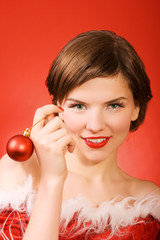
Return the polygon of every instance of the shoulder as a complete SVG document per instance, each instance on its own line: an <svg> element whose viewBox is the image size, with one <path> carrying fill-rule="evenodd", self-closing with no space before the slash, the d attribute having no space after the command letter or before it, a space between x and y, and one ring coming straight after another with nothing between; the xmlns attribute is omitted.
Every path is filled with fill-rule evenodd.
<svg viewBox="0 0 160 240"><path fill-rule="evenodd" d="M1 158L0 163L0 188L16 187L15 186L15 185L21 182L22 175L26 174L25 173L25 169L24 171L22 164L18 162L16 162L9 158L10 157L6 154Z"/></svg>
<svg viewBox="0 0 160 240"><path fill-rule="evenodd" d="M29 174L33 171L29 171L30 167L29 167L31 159L30 159L26 162L17 162L10 159L7 154L5 155L4 155L0 161L0 211L2 211L9 208L13 209L19 212L23 211L24 213L24 208L30 215L32 207L32 202L34 201L35 195L33 177L33 175Z"/></svg>
<svg viewBox="0 0 160 240"><path fill-rule="evenodd" d="M127 174L126 172L122 171L122 176L124 181L124 185L127 190L128 194L134 197L141 197L152 194L153 195L160 195L160 186L151 181L146 180L138 178L132 176Z"/></svg>
<svg viewBox="0 0 160 240"><path fill-rule="evenodd" d="M134 191L135 195L142 196L149 195L147 194L156 195L160 195L160 187L158 185L151 181L145 180L134 178L133 181L133 185L132 183L133 189L133 193Z"/></svg>
<svg viewBox="0 0 160 240"><path fill-rule="evenodd" d="M7 189L14 188L18 185L22 185L24 183L24 179L29 175L36 175L36 172L39 170L35 171L34 169L38 169L34 166L37 165L37 162L34 154L28 161L22 162L12 161L14 160L10 159L8 155L6 153L0 160L0 189Z"/></svg>

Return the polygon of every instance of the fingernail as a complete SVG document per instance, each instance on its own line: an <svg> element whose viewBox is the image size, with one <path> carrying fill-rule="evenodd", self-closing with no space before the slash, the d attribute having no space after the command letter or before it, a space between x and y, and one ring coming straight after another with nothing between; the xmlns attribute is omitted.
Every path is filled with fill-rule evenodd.
<svg viewBox="0 0 160 240"><path fill-rule="evenodd" d="M61 107L59 106L58 106L59 109L63 111L65 110Z"/></svg>

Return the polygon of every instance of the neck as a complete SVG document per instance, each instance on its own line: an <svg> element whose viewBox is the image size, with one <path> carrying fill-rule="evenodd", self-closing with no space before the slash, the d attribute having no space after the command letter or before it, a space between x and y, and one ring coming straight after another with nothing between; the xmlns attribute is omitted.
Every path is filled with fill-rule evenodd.
<svg viewBox="0 0 160 240"><path fill-rule="evenodd" d="M86 159L75 151L74 153L67 153L66 158L68 171L77 175L79 175L91 181L95 181L107 179L109 180L118 178L120 174L121 171L117 164L117 152L114 152L109 156L105 159L101 161L97 162L90 161Z"/></svg>

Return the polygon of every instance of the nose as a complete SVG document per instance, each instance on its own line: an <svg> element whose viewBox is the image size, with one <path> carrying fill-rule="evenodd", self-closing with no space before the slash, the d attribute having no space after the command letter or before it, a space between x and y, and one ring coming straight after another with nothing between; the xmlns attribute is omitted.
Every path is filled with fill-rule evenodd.
<svg viewBox="0 0 160 240"><path fill-rule="evenodd" d="M94 133L101 132L103 129L104 131L104 129L106 125L104 115L102 112L96 111L94 112L90 112L88 115L87 121L86 124L86 129Z"/></svg>

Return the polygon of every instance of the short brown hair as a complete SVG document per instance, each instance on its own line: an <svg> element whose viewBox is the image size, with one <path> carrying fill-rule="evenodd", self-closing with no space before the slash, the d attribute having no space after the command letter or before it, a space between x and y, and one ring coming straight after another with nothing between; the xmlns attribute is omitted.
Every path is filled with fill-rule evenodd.
<svg viewBox="0 0 160 240"><path fill-rule="evenodd" d="M105 30L95 30L80 34L67 43L65 47L60 52L53 63L48 76L46 82L50 95L54 96L54 103L58 101L61 103L69 93L73 89L91 79L98 77L102 77L113 76L120 73L124 76L133 95L134 99L136 105L140 106L140 111L137 121L131 122L130 131L135 131L144 120L147 107L147 104L152 97L150 86L150 81L146 73L144 65L142 61L130 43L125 39L117 35L113 32Z"/></svg>

